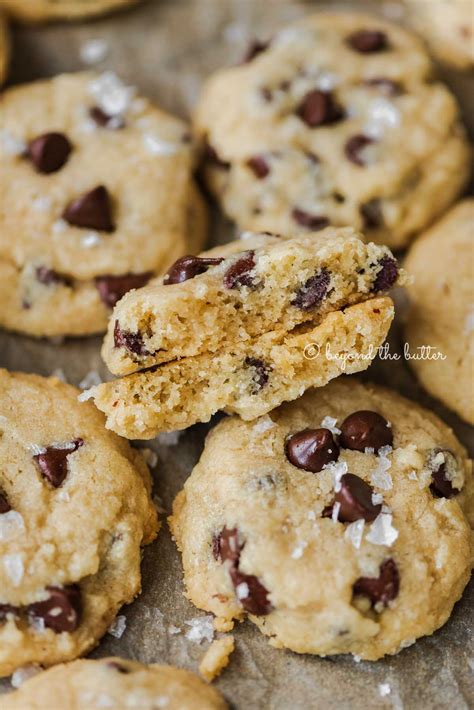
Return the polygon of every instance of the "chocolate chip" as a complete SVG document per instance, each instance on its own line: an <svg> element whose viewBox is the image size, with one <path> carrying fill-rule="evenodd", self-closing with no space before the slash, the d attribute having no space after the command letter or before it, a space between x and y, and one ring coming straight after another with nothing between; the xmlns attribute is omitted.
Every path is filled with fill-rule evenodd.
<svg viewBox="0 0 474 710"><path fill-rule="evenodd" d="M271 42L268 41L253 40L248 47L242 60L242 63L247 63L254 59L257 56L265 51L269 46Z"/></svg>
<svg viewBox="0 0 474 710"><path fill-rule="evenodd" d="M219 265L225 259L221 258L216 258L198 257L190 255L186 255L177 260L166 273L163 278L163 284L166 285L181 283L191 279L205 272L212 266Z"/></svg>
<svg viewBox="0 0 474 710"><path fill-rule="evenodd" d="M253 278L251 274L255 267L255 255L253 251L246 252L236 261L229 267L225 273L223 280L224 286L228 289L238 288L244 286L251 287L255 286Z"/></svg>
<svg viewBox="0 0 474 710"><path fill-rule="evenodd" d="M331 279L330 272L324 266L318 273L308 279L302 287L297 292L291 304L303 310L310 310L319 305L327 294Z"/></svg>
<svg viewBox="0 0 474 710"><path fill-rule="evenodd" d="M72 284L72 280L68 277L57 272L56 271L45 266L38 266L35 270L35 274L37 281L44 285L61 284L69 286Z"/></svg>
<svg viewBox="0 0 474 710"><path fill-rule="evenodd" d="M452 482L448 476L448 470L452 476L456 472L457 466L457 462L455 456L449 451L445 449L435 449L430 455L428 462L428 466L432 471L432 482L430 485L430 491L437 497L450 498L459 493L459 489L453 487Z"/></svg>
<svg viewBox="0 0 474 710"><path fill-rule="evenodd" d="M363 221L364 227L367 229L375 229L383 226L384 222L380 199L376 198L373 198L360 206L359 210Z"/></svg>
<svg viewBox="0 0 474 710"><path fill-rule="evenodd" d="M116 348L123 347L135 354L144 356L152 354L145 347L141 333L133 333L129 331L125 331L121 329L118 320L116 320L114 328L114 344Z"/></svg>
<svg viewBox="0 0 474 710"><path fill-rule="evenodd" d="M292 216L295 221L301 226L305 227L314 231L317 231L326 227L329 225L329 220L326 216L315 215L307 212L298 208L294 208L292 211Z"/></svg>
<svg viewBox="0 0 474 710"><path fill-rule="evenodd" d="M28 612L32 617L42 620L46 628L50 628L57 633L67 632L70 633L74 631L78 628L81 619L82 607L82 602L80 589L78 585L74 584L63 588L51 586L46 588L50 596L45 600L28 605Z"/></svg>
<svg viewBox="0 0 474 710"><path fill-rule="evenodd" d="M310 128L313 128L334 123L341 120L344 116L342 109L337 103L330 92L326 92L316 89L307 93L298 107L296 113Z"/></svg>
<svg viewBox="0 0 474 710"><path fill-rule="evenodd" d="M84 444L83 439L76 439L63 448L59 448L52 446L47 448L44 453L38 454L33 457L37 464L43 477L55 488L60 487L68 473L67 466L67 457L74 452Z"/></svg>
<svg viewBox="0 0 474 710"><path fill-rule="evenodd" d="M9 604L0 604L0 622L6 620L9 615L17 617L19 614L19 608Z"/></svg>
<svg viewBox="0 0 474 710"><path fill-rule="evenodd" d="M374 505L372 502L372 497L373 489L361 477L348 473L343 475L340 482L341 486L340 490L335 494L335 501L340 504L338 515L338 520L342 522L352 522L363 519L367 522L372 522L379 514L382 508L382 504Z"/></svg>
<svg viewBox="0 0 474 710"><path fill-rule="evenodd" d="M382 563L379 569L379 576L374 578L368 577L361 577L353 584L353 591L354 595L362 595L368 597L373 605L380 603L387 607L389 602L397 597L399 592L399 574L397 566L393 559L389 558Z"/></svg>
<svg viewBox="0 0 474 710"><path fill-rule="evenodd" d="M266 177L270 172L270 167L265 157L261 155L255 155L247 160L247 166L252 170L254 174L258 179L262 179Z"/></svg>
<svg viewBox="0 0 474 710"><path fill-rule="evenodd" d="M271 369L263 360L249 357L247 357L244 363L247 368L252 368L254 372L252 380L253 383L252 394L258 393L268 382Z"/></svg>
<svg viewBox="0 0 474 710"><path fill-rule="evenodd" d="M240 555L243 545L239 540L239 533L237 528L228 529L227 527L224 527L219 534L213 537L213 554L215 559L224 562L229 561L234 566L238 566Z"/></svg>
<svg viewBox="0 0 474 710"><path fill-rule="evenodd" d="M376 30L366 30L362 29L351 34L347 38L347 42L352 49L360 53L370 53L382 51L388 49L388 42L386 34L384 32Z"/></svg>
<svg viewBox="0 0 474 710"><path fill-rule="evenodd" d="M285 449L287 458L292 464L298 468L315 473L320 472L326 464L337 460L339 453L339 448L333 437L331 431L325 428L317 429L306 429L294 434L287 439Z"/></svg>
<svg viewBox="0 0 474 710"><path fill-rule="evenodd" d="M212 164L216 167L223 170L229 170L231 166L230 162L223 160L219 155L215 148L210 144L206 143L204 147L204 156L207 161Z"/></svg>
<svg viewBox="0 0 474 710"><path fill-rule="evenodd" d="M339 441L342 447L353 450L363 451L367 448L373 448L375 452L385 446L392 446L393 442L393 435L392 430L386 419L374 411L362 410L353 413L344 420L341 425L341 433Z"/></svg>
<svg viewBox="0 0 474 710"><path fill-rule="evenodd" d="M0 490L0 514L8 513L11 509L11 507L4 492Z"/></svg>
<svg viewBox="0 0 474 710"><path fill-rule="evenodd" d="M53 173L62 168L67 161L72 150L72 146L69 140L64 134L56 132L50 132L39 136L31 141L28 146L28 157L40 173L48 174Z"/></svg>
<svg viewBox="0 0 474 710"><path fill-rule="evenodd" d="M347 158L356 165L363 166L367 165L363 152L366 147L376 142L371 138L362 134L357 134L348 139L345 145L344 151Z"/></svg>
<svg viewBox="0 0 474 710"><path fill-rule="evenodd" d="M123 117L119 115L110 115L105 112L100 108L95 106L90 109L89 114L96 124L100 126L108 129L115 130L122 129L125 125Z"/></svg>
<svg viewBox="0 0 474 710"><path fill-rule="evenodd" d="M70 224L77 227L91 229L108 232L112 232L116 229L112 220L111 207L111 201L109 193L105 186L100 185L71 202L66 208L63 214L63 218Z"/></svg>
<svg viewBox="0 0 474 710"><path fill-rule="evenodd" d="M398 266L396 260L388 255L386 255L379 260L380 269L376 276L372 289L373 292L385 291L389 290L395 283L398 277Z"/></svg>
<svg viewBox="0 0 474 710"><path fill-rule="evenodd" d="M100 276L95 278L95 284L100 296L102 302L108 307L113 308L118 301L130 290L140 288L146 285L153 275L153 271L136 274L127 274L119 276L109 275Z"/></svg>
<svg viewBox="0 0 474 710"><path fill-rule="evenodd" d="M233 567L230 571L231 580L238 594L238 598L240 603L246 612L258 616L268 615L272 610L272 606L268 598L268 591L256 576L243 573Z"/></svg>
<svg viewBox="0 0 474 710"><path fill-rule="evenodd" d="M128 674L132 671L123 664L116 661L111 661L106 663L106 665L122 674Z"/></svg>
<svg viewBox="0 0 474 710"><path fill-rule="evenodd" d="M380 89L380 91L389 96L395 96L399 95L403 93L403 89L402 85L398 82L384 77L377 77L371 79L365 80L364 83L367 86L376 88Z"/></svg>

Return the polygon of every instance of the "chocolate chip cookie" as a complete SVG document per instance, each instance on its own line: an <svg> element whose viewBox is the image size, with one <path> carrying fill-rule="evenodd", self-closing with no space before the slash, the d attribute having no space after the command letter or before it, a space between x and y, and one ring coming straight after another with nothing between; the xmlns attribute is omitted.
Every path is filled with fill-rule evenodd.
<svg viewBox="0 0 474 710"><path fill-rule="evenodd" d="M219 71L205 84L195 116L195 127L205 146L204 176L211 191L217 196L226 213L245 229L287 232L320 229L328 225L349 225L365 230L370 239L399 249L452 203L466 182L469 170L469 154L455 99L444 85L433 80L431 62L419 39L402 28L372 16L340 12L315 14L287 27L266 42L255 44L241 65Z"/></svg>
<svg viewBox="0 0 474 710"><path fill-rule="evenodd" d="M227 704L218 692L189 671L168 666L153 664L148 666L134 661L112 657L99 660L80 660L50 669L26 681L17 691L2 697L2 710L46 710L50 708L58 709L90 710L94 708L139 708L143 710L156 710L161 707L170 710L226 710Z"/></svg>
<svg viewBox="0 0 474 710"><path fill-rule="evenodd" d="M276 647L284 647L297 652L325 655L350 653L371 661L392 654L444 625L468 581L473 559L472 532L467 518L474 522L472 471L466 453L449 428L429 412L387 389L339 379L251 423L233 417L220 422L208 436L202 457L175 500L170 526L182 555L187 597L197 606L216 614L218 628L227 629L247 614Z"/></svg>
<svg viewBox="0 0 474 710"><path fill-rule="evenodd" d="M19 667L34 663L46 666L78 657L93 647L109 627L120 607L132 601L140 590L140 549L155 537L157 529L156 512L150 497L150 476L142 457L123 440L105 430L102 415L91 405L77 403L78 390L55 379L23 374L12 374L0 369L0 676L8 675Z"/></svg>
<svg viewBox="0 0 474 710"><path fill-rule="evenodd" d="M427 42L434 57L440 61L456 68L465 70L470 69L474 66L474 25L473 8L471 0L437 0L433 2L421 2L417 0L405 0L408 7L408 20Z"/></svg>
<svg viewBox="0 0 474 710"><path fill-rule="evenodd" d="M472 266L474 262L474 199L468 199L458 204L441 220L428 230L411 249L406 260L407 267L415 279L409 287L411 303L406 329L406 339L409 346L409 363L425 388L470 423L474 424L473 374L474 342L474 288L472 276Z"/></svg>
<svg viewBox="0 0 474 710"><path fill-rule="evenodd" d="M104 331L112 307L129 290L144 285L191 248L201 248L206 232L206 211L192 178L194 153L187 125L159 110L147 100L136 95L134 87L124 85L112 72L102 74L84 73L64 75L6 91L1 98L2 125L0 135L2 170L0 197L0 326L37 336L84 335Z"/></svg>
<svg viewBox="0 0 474 710"><path fill-rule="evenodd" d="M15 19L31 22L41 22L64 19L77 20L104 14L113 10L123 8L139 1L137 0L0 0L0 6L4 6Z"/></svg>

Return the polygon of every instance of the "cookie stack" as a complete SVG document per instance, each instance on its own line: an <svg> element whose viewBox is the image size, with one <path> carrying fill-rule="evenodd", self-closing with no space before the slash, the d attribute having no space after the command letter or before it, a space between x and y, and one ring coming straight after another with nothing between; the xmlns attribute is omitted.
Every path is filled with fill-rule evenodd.
<svg viewBox="0 0 474 710"><path fill-rule="evenodd" d="M455 204L468 179L470 151L454 96L433 75L433 65L420 39L402 27L371 16L343 12L310 16L251 47L243 64L219 71L204 84L191 127L163 111L111 72L66 74L4 91L1 97L0 325L7 330L36 337L105 335L101 354L114 378L82 393L57 379L0 370L0 676L32 664L52 667L6 698L5 708L79 707L225 708L222 697L192 674L175 668L112 658L78 661L99 642L120 609L141 591L140 550L154 540L159 529L149 471L141 454L124 439L147 439L209 421L218 411L228 415L211 429L199 461L175 499L169 526L182 556L186 595L197 608L213 613L215 630L226 632L247 615L274 647L323 656L347 653L371 661L395 653L445 624L468 581L474 560L472 463L452 430L436 416L390 389L343 377L367 370L385 341L395 313L391 289L406 286L412 303L406 320L407 352L430 348L442 356L408 358L423 387L468 422L474 423L472 404L472 248L473 200ZM18 18L35 21L97 13L125 2L61 2L9 0L3 4ZM236 240L201 252L208 237L207 208L194 178L199 159L201 177L225 214L243 230ZM234 645L220 638L202 667L208 681L223 668ZM414 242L402 268L392 252Z"/></svg>

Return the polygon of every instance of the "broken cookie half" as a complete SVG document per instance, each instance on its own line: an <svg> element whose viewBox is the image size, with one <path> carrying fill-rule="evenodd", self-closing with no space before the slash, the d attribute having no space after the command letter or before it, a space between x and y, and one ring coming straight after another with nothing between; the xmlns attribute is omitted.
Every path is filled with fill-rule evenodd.
<svg viewBox="0 0 474 710"><path fill-rule="evenodd" d="M115 308L103 350L104 359L114 374L127 376L89 390L98 408L106 413L110 429L130 438L151 438L160 432L184 428L200 421L208 421L217 410L235 413L250 421L284 402L298 398L307 388L324 385L341 374L366 370L385 338L393 318L393 302L383 294L404 278L388 248L364 243L352 229L334 229L294 239L253 233L248 238L204 253L199 257L187 256L175 262L159 284L143 288L126 295Z"/></svg>

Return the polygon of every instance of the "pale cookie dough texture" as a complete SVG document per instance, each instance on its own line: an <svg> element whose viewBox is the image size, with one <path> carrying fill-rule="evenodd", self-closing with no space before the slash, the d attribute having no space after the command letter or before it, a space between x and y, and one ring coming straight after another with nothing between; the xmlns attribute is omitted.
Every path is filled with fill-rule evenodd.
<svg viewBox="0 0 474 710"><path fill-rule="evenodd" d="M408 254L406 266L415 279L409 287L411 304L406 329L406 337L412 357L409 363L425 388L469 423L474 424L474 292L473 275L474 253L474 198L461 202L419 239Z"/></svg>
<svg viewBox="0 0 474 710"><path fill-rule="evenodd" d="M194 673L173 667L155 664L147 665L116 657L97 660L80 660L53 668L37 675L24 683L17 691L2 697L2 710L95 710L101 708L120 710L127 708L136 708L140 710L157 710L161 708L168 710L226 710L227 704L219 693L197 677Z"/></svg>
<svg viewBox="0 0 474 710"><path fill-rule="evenodd" d="M321 655L350 653L371 661L396 652L444 625L468 581L473 560L472 533L467 517L474 523L472 471L465 452L449 428L429 412L385 388L338 380L250 423L235 417L224 420L209 434L202 457L175 500L170 526L182 555L187 597L198 607L216 614L218 628L229 630L234 619L242 619L247 612L274 647Z"/></svg>
<svg viewBox="0 0 474 710"><path fill-rule="evenodd" d="M143 285L192 248L202 248L206 231L206 210L192 177L195 153L186 124L162 111L109 71L100 75L86 72L66 75L7 90L0 100L2 123L0 130L0 326L37 336L85 335L104 331L111 309L126 291Z"/></svg>
<svg viewBox="0 0 474 710"><path fill-rule="evenodd" d="M0 0L0 7L4 7L16 19L29 22L43 22L53 20L79 20L127 7L140 0Z"/></svg>
<svg viewBox="0 0 474 710"><path fill-rule="evenodd" d="M392 299L384 296L393 284L406 278L387 248L364 243L352 229L329 229L324 232L286 239L270 235L247 234L247 238L193 257L180 258L164 277L161 284L143 288L124 298L113 314L102 354L113 373L128 375L93 388L86 393L107 416L107 427L129 438L150 438L161 432L182 429L200 421L208 421L219 409L251 420L300 395L309 387L321 386L337 376L366 370L386 336L394 314Z"/></svg>
<svg viewBox="0 0 474 710"><path fill-rule="evenodd" d="M469 173L469 152L454 97L444 85L433 80L432 64L420 40L400 27L364 14L323 13L308 17L251 47L244 64L218 71L204 86L195 115L195 129L205 145L204 175L211 191L217 196L227 214L243 228L284 233L322 228L328 224L353 226L365 230L369 239L396 248L402 247L449 206L464 187Z"/></svg>
<svg viewBox="0 0 474 710"><path fill-rule="evenodd" d="M13 374L0 370L0 676L8 675L20 667L35 663L46 666L76 658L94 647L112 622L121 606L132 601L140 590L141 547L153 540L158 530L156 512L150 497L151 480L142 456L125 441L105 430L102 415L90 404L77 402L78 390L55 379L23 374Z"/></svg>
<svg viewBox="0 0 474 710"><path fill-rule="evenodd" d="M408 20L426 41L433 56L440 61L458 69L467 70L474 68L474 8L472 0L405 0L408 6Z"/></svg>
<svg viewBox="0 0 474 710"><path fill-rule="evenodd" d="M4 81L7 74L10 52L10 41L8 25L5 14L0 8L0 86Z"/></svg>

